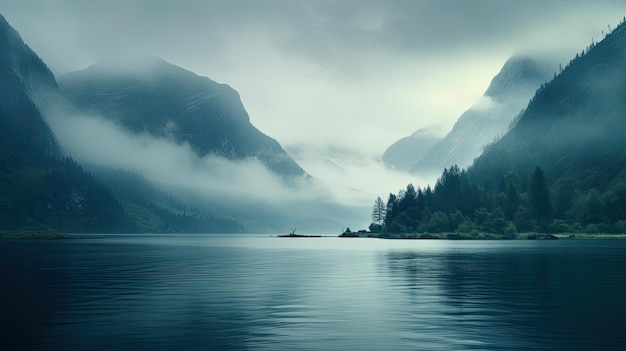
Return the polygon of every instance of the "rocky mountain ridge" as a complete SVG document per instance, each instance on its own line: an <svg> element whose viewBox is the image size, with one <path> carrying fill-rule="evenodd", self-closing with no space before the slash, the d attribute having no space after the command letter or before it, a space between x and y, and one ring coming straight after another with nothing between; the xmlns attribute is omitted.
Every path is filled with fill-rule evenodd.
<svg viewBox="0 0 626 351"><path fill-rule="evenodd" d="M36 98L43 91L55 91L57 87L53 74L43 62L23 41L17 33L0 14L0 230L25 230L100 231L134 231L135 227L123 209L110 193L72 159L63 153L40 108Z"/></svg>
<svg viewBox="0 0 626 351"><path fill-rule="evenodd" d="M278 142L259 131L250 123L250 119L242 104L238 93L228 85L218 83L157 58L149 58L129 64L98 63L82 71L69 73L59 77L59 84L64 95L83 111L96 114L113 121L136 134L146 132L157 137L171 138L180 143L188 143L199 156L214 155L233 160L256 158L274 172L285 177L307 176L305 172L283 149Z"/></svg>
<svg viewBox="0 0 626 351"><path fill-rule="evenodd" d="M505 63L498 74L494 77L482 97L476 104L461 115L449 133L442 139L424 151L425 146L431 141L425 140L418 145L406 145L400 154L407 155L407 160L414 160L406 169L411 173L419 174L426 173L438 173L445 168L455 164L461 167L468 167L475 158L480 155L485 145L493 142L507 131L515 117L522 111L537 88L549 78L549 71L544 63L532 58L521 56L514 56ZM399 144L395 144L386 151L387 154L396 148L396 153L400 153Z"/></svg>

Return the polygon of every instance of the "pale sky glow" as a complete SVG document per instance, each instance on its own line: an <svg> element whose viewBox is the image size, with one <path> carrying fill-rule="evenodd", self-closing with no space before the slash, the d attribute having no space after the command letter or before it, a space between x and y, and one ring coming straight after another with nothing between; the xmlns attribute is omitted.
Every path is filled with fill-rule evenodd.
<svg viewBox="0 0 626 351"><path fill-rule="evenodd" d="M0 2L0 12L56 74L83 69L99 59L132 55L155 55L198 74L229 85L238 91L254 125L264 133L276 139L287 149L307 148L299 157L326 157L322 154L328 147L346 149L368 160L377 160L390 144L422 127L437 125L447 132L460 115L477 101L506 60L515 53L541 54L564 64L574 55L619 22L626 13L626 2L614 0L557 0L553 1L447 0L418 1L398 0L266 0L206 0L112 0L106 1L48 0L21 0ZM324 162L293 156L305 169ZM395 173L387 191L395 191L411 177L398 181ZM313 176L326 172L321 169L307 169Z"/></svg>
<svg viewBox="0 0 626 351"><path fill-rule="evenodd" d="M594 36L597 40L607 25L615 25L626 12L624 1L526 1L522 3L490 0L470 1L210 1L186 0L180 1L116 0L103 2L60 0L23 0L0 4L0 11L55 73L83 69L100 58L134 54L156 55L199 74L232 86L239 91L254 125L284 145L330 143L351 146L353 140L364 144L368 154L381 154L389 144L423 126L440 123L448 130L459 115L476 101L507 58L518 51L549 50L563 60L586 46Z"/></svg>

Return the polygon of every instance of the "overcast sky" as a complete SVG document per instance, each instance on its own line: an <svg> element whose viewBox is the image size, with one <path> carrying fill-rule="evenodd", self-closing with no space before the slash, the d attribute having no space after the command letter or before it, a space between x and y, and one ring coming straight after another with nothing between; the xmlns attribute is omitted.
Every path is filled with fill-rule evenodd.
<svg viewBox="0 0 626 351"><path fill-rule="evenodd" d="M548 51L564 62L607 30L607 25L615 26L626 13L626 1L466 0L379 0L304 1L286 0L176 0L118 0L96 1L70 0L2 0L0 11L56 74L85 68L96 60L123 55L156 55L196 73L230 85L239 92L254 125L286 146L298 143L322 145L355 146L371 155L380 155L389 144L421 127L438 124L448 131L456 119L480 96L506 59L516 53Z"/></svg>
<svg viewBox="0 0 626 351"><path fill-rule="evenodd" d="M422 127L437 125L446 133L459 116L478 99L505 61L513 54L549 55L557 65L563 63L619 22L626 14L626 1L598 0L533 0L515 1L493 0L318 0L222 0L111 0L103 1L69 0L0 0L0 12L56 74L83 69L98 60L137 55L155 55L198 74L230 85L238 91L254 125L265 133L275 138L288 150L301 151L295 158L315 176L327 171L315 157L326 150L355 159L361 154L372 160L378 158L390 144ZM345 174L347 183L354 182L353 173L338 170L327 174L331 180ZM398 185L382 184L388 193L406 182L397 179Z"/></svg>

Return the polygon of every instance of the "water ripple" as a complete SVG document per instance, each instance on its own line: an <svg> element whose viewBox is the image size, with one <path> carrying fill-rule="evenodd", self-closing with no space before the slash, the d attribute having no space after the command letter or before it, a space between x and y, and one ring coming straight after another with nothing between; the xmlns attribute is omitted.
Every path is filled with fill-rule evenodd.
<svg viewBox="0 0 626 351"><path fill-rule="evenodd" d="M626 270L626 241L564 241L556 243L350 240L328 238L288 240L258 236L130 236L86 237L62 243L1 243L1 273L12 289L5 289L0 297L4 301L3 339L20 346L28 346L24 340L32 340L31 348L47 350L209 350L554 350L625 350L626 338L620 330L626 321L624 274Z"/></svg>

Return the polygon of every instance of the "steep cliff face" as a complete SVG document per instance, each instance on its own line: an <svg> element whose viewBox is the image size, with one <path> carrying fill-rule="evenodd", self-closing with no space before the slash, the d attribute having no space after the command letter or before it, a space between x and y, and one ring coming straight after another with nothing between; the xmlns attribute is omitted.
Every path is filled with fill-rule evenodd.
<svg viewBox="0 0 626 351"><path fill-rule="evenodd" d="M282 148L279 143L261 132L252 125L236 91L227 85L218 83L156 58L116 64L108 62L96 64L85 70L64 75L58 79L62 92L82 110L96 113L117 123L133 133L147 132L155 136L171 138L180 143L188 143L198 155L216 155L235 160L255 157L276 173L287 177L302 176L306 174Z"/></svg>
<svg viewBox="0 0 626 351"><path fill-rule="evenodd" d="M626 57L626 26L622 23L617 29L596 45L591 46L584 55L577 55L563 71L551 81L540 87L515 125L501 140L487 148L468 171L468 176L481 182L490 181L495 184L501 175L509 171L527 174L536 166L543 167L548 178L554 181L565 177L581 190L592 188L602 189L626 176L626 143L623 136L626 129Z"/></svg>
<svg viewBox="0 0 626 351"><path fill-rule="evenodd" d="M548 79L549 74L544 65L533 59L525 57L513 57L505 63L500 72L492 80L490 85L480 100L471 108L461 115L451 131L444 138L429 149L422 158L409 167L409 172L418 173L429 171L439 172L445 168L455 164L461 167L468 167L476 157L480 155L485 145L491 143L506 132L514 119L526 105L539 85Z"/></svg>
<svg viewBox="0 0 626 351"><path fill-rule="evenodd" d="M54 77L47 67L41 60L22 40L19 35L0 14L0 128L3 159L0 162L0 167L11 159L24 161L29 158L37 158L60 157L62 153L50 129L41 113L31 98L32 91L44 88L53 89L57 88Z"/></svg>
<svg viewBox="0 0 626 351"><path fill-rule="evenodd" d="M135 228L122 208L108 191L69 157L65 157L46 121L45 117L36 98L50 92L54 93L58 88L53 75L43 62L22 40L17 32L0 15L0 229L25 229L79 231L131 231Z"/></svg>
<svg viewBox="0 0 626 351"><path fill-rule="evenodd" d="M464 231L470 233L475 230L514 237L520 232L551 233L611 233L620 234L626 232L626 99L626 17L617 28L598 43L593 43L575 57L550 81L540 85L525 109L516 119L516 123L502 138L488 146L466 171L453 166L445 170L432 189L416 190L410 183L404 192L397 196L390 194L385 221L386 230L392 233L425 231L432 232ZM528 239L544 237L534 234Z"/></svg>

